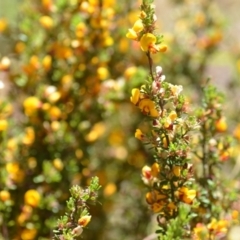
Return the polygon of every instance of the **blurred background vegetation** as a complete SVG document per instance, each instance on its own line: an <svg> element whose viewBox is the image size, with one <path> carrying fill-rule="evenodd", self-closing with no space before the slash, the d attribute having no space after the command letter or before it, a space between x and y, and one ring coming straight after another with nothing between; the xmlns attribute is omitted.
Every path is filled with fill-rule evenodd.
<svg viewBox="0 0 240 240"><path fill-rule="evenodd" d="M55 0L22 1L12 0L6 1L0 0L0 17L1 21L0 42L0 135L0 198L0 239L50 239L58 218L64 211L65 203L69 195L68 189L75 184L83 186L89 183L90 177L98 175L102 189L99 200L101 204L91 207L92 220L84 234L85 239L125 239L143 239L154 231L150 212L147 208L144 197L146 190L141 181L141 168L146 164L151 164L153 160L150 152L134 138L135 129L141 124L143 130L148 128L141 119L138 112L129 101L131 89L142 84L147 73L147 61L137 47L124 37L139 13L139 1ZM162 0L156 2L159 29L170 49L165 55L154 59L163 67L167 81L183 85L191 103L197 105L201 96L201 87L209 76L213 83L223 90L226 96L226 115L229 125L229 133L235 135L237 141L240 141L239 114L240 54L238 10L240 6L239 1L206 1L202 0L190 1L172 0L167 2ZM239 173L239 142L236 143L233 159L229 164L236 177Z"/></svg>

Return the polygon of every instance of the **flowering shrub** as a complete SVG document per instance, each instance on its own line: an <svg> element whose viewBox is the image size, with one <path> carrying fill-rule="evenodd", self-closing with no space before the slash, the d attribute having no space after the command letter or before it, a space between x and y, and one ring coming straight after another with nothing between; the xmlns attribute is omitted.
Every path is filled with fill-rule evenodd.
<svg viewBox="0 0 240 240"><path fill-rule="evenodd" d="M7 239L112 239L118 237L127 240L148 238L171 239L219 239L230 235L232 227L238 224L238 181L224 177L223 167L231 169L239 152L234 139L227 136L230 130L227 117L222 107L223 97L212 85L204 84L208 60L217 50L222 38L221 16L217 15L212 3L208 4L204 1L177 1L177 6L183 10L172 36L157 34L155 9L152 1L144 0L139 11L135 11L138 6L135 1L93 0L44 0L35 2L24 0L18 26L12 27L5 19L0 19L0 35L9 40L9 54L0 56L0 68L1 74L0 91L4 90L4 96L0 101L0 147L1 151L0 172L0 238ZM97 199L101 204L90 206L88 200L96 201L96 193L101 183L102 188ZM198 99L202 99L202 106L193 111L193 106L198 105ZM239 127L235 127L234 136L239 139ZM151 220L152 214L156 215L158 227L154 229L156 220ZM161 66L154 66L156 61L161 61L166 77ZM193 88L192 100L186 93ZM140 172L147 189L145 191L140 176ZM99 182L92 176L98 176ZM79 187L88 185L87 189Z"/></svg>
<svg viewBox="0 0 240 240"><path fill-rule="evenodd" d="M231 196L237 190L227 190L227 185L224 185L224 181L219 179L218 173L220 164L229 159L231 152L231 139L218 136L227 131L227 125L221 109L222 96L213 86L204 86L203 91L203 107L199 109L195 115L188 113L189 105L185 97L181 94L182 86L174 85L165 81L160 65L153 69L152 55L160 51L161 42L159 37L154 35L156 18L151 0L144 0L141 6L140 18L128 32L126 36L132 40L139 41L141 50L146 52L149 64L149 75L146 80L146 84L132 90L131 102L138 107L151 126L147 133L143 133L140 129L136 130L135 137L151 148L156 162L150 167L145 165L142 170L142 178L145 184L149 186L149 191L146 195L146 200L153 212L157 214L157 220L159 228L156 232L159 239L219 239L226 236L230 226L237 222L238 215L237 211L233 210L231 224L227 222L226 217L237 198ZM134 31L140 21L142 26Z"/></svg>

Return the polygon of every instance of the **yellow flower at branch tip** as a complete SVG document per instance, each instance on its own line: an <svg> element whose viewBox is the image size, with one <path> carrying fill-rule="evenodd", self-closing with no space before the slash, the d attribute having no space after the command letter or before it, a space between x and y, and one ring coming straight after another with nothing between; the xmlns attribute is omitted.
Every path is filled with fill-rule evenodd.
<svg viewBox="0 0 240 240"><path fill-rule="evenodd" d="M41 197L39 193L37 193L39 192L33 189L31 189L27 191L24 196L24 200L25 204L29 205L33 207L38 207L39 203L40 203Z"/></svg>
<svg viewBox="0 0 240 240"><path fill-rule="evenodd" d="M181 167L179 166L173 166L173 172L176 177L179 177L181 174Z"/></svg>
<svg viewBox="0 0 240 240"><path fill-rule="evenodd" d="M4 131L8 128L8 124L7 120L3 119L0 119L0 132L3 131Z"/></svg>
<svg viewBox="0 0 240 240"><path fill-rule="evenodd" d="M131 98L130 96L130 101L135 105L137 105L138 101L139 103L140 95L140 90L137 88L133 88L131 92L132 94Z"/></svg>
<svg viewBox="0 0 240 240"><path fill-rule="evenodd" d="M79 217L78 224L83 227L87 226L87 225L90 221L91 220L91 216L90 215L86 215L84 216L80 218Z"/></svg>
<svg viewBox="0 0 240 240"><path fill-rule="evenodd" d="M161 169L160 165L158 163L154 163L151 167L151 175L154 177L158 177L159 174Z"/></svg>
<svg viewBox="0 0 240 240"><path fill-rule="evenodd" d="M185 203L189 204L193 204L192 203L196 196L196 190L190 189L189 189L186 187L181 187L178 191L180 200Z"/></svg>
<svg viewBox="0 0 240 240"><path fill-rule="evenodd" d="M21 234L21 239L24 240L32 240L36 239L37 231L36 229L24 229Z"/></svg>
<svg viewBox="0 0 240 240"><path fill-rule="evenodd" d="M159 112L155 109L155 103L149 99L142 99L139 103L139 107L142 112L147 115L150 115L152 117L157 117L159 116Z"/></svg>
<svg viewBox="0 0 240 240"><path fill-rule="evenodd" d="M156 42L156 36L150 33L146 33L145 35L144 33L140 40L140 44L142 51L147 52L148 52L150 47L154 46Z"/></svg>
<svg viewBox="0 0 240 240"><path fill-rule="evenodd" d="M138 19L134 24L132 29L137 33L141 32L142 31L144 27L141 19Z"/></svg>
<svg viewBox="0 0 240 240"><path fill-rule="evenodd" d="M51 29L53 27L54 23L52 18L48 16L44 16L40 17L39 21L42 26L46 29Z"/></svg>
<svg viewBox="0 0 240 240"><path fill-rule="evenodd" d="M137 40L138 36L136 32L132 29L128 29L128 31L126 35L126 37L133 40Z"/></svg>
<svg viewBox="0 0 240 240"><path fill-rule="evenodd" d="M8 201L10 198L11 197L9 191L5 190L1 190L3 191L0 191L0 200L3 202Z"/></svg>
<svg viewBox="0 0 240 240"><path fill-rule="evenodd" d="M31 116L35 114L41 105L41 104L40 100L36 97L35 96L31 96L31 97L26 98L23 103L24 110L26 115L29 116Z"/></svg>
<svg viewBox="0 0 240 240"><path fill-rule="evenodd" d="M136 129L135 136L135 138L140 139L138 140L143 140L144 139L144 135L140 129Z"/></svg>
<svg viewBox="0 0 240 240"><path fill-rule="evenodd" d="M217 132L225 132L226 131L228 126L227 127L226 119L223 117L220 118L220 119L216 121L215 126Z"/></svg>

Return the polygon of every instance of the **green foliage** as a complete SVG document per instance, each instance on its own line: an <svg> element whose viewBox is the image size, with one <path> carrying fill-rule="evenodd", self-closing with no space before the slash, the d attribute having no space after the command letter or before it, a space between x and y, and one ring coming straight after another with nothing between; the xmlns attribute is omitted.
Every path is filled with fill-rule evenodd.
<svg viewBox="0 0 240 240"><path fill-rule="evenodd" d="M83 228L90 222L91 216L88 209L90 209L88 205L96 202L98 195L98 191L101 187L99 184L99 180L97 177L93 177L88 187L84 189L77 185L70 188L70 192L71 196L67 202L67 208L64 216L60 217L57 222L57 229L53 231L55 235L54 234L54 239L59 240L63 239L66 240L75 239L82 234Z"/></svg>

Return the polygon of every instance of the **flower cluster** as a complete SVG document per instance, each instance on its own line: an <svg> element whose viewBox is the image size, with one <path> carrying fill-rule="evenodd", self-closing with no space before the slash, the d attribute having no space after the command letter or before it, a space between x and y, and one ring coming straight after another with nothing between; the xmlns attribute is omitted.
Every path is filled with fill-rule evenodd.
<svg viewBox="0 0 240 240"><path fill-rule="evenodd" d="M82 234L83 228L87 226L91 219L91 216L89 212L87 203L95 203L97 199L98 194L98 190L100 189L99 181L97 177L93 177L88 188L84 189L76 185L70 189L71 196L67 202L67 210L64 216L58 220L57 228L58 229L54 230L55 235L53 239L58 240L64 239L68 240L75 239Z"/></svg>
<svg viewBox="0 0 240 240"><path fill-rule="evenodd" d="M140 129L136 129L135 137L147 144L153 149L156 161L151 167L145 166L142 170L143 181L152 188L152 191L148 192L146 196L146 200L150 205L154 212L160 213L169 217L175 215L177 211L177 205L181 202L192 204L197 192L191 187L190 179L192 175L192 168L189 159L190 147L189 149L190 133L198 127L195 119L187 115L187 103L182 94L181 95L182 86L173 85L163 81L165 78L160 67L157 67L152 83L144 85L139 89L133 89L132 92L131 100L141 111L147 118L151 125L152 131L151 135L143 133Z"/></svg>
<svg viewBox="0 0 240 240"><path fill-rule="evenodd" d="M144 151L135 146L126 144L129 138L134 138L127 131L123 132L121 128L130 126L133 121L122 121L123 116L118 117L119 107L124 108L127 97L124 79L133 75L130 71L123 73L128 63L125 59L129 45L125 36L125 32L118 31L118 26L124 27L132 11L125 11L127 3L119 2L112 0L103 1L99 0L70 1L66 0L60 1L44 0L36 2L26 0L22 4L18 25L14 26L1 18L0 23L1 45L3 34L8 43L6 56L0 56L0 90L2 98L0 104L0 148L1 152L0 175L0 190L1 196L0 209L4 209L0 214L0 224L4 230L0 237L13 239L20 235L24 240L29 232L29 239L48 238L52 235L52 229L68 197L68 190L72 185L88 183L93 175L99 176L103 189L102 202L103 208L108 210L96 213L96 222L101 222L102 226L108 223L107 215L111 215L108 206L115 196L129 162L133 167L132 172L142 167ZM97 229L84 233L91 238L96 236ZM128 219L140 219L137 215L133 215ZM135 199L131 199L131 205L135 205ZM123 231L126 223L122 220ZM33 35L33 29L39 29ZM115 215L120 214L116 208ZM102 143L97 143L100 138ZM128 231L134 234L134 230ZM126 208L126 204L121 205Z"/></svg>
<svg viewBox="0 0 240 240"><path fill-rule="evenodd" d="M174 85L165 81L165 77L162 72L162 68L158 65L153 72L151 54L156 52L151 49L156 49L155 42L156 38L152 31L156 19L152 6L148 3L144 2L141 7L142 12L139 16L144 16L147 20L142 28L138 28L139 24L139 19L135 24L133 28L129 30L127 37L131 37L130 33L139 29L146 33L140 38L140 43L142 50L147 52L147 56L149 61L150 73L145 85L142 85L141 88L134 88L130 99L133 104L137 106L146 117L146 121L150 123L151 134L144 133L139 129L136 130L135 137L143 142L153 149L153 153L155 158L155 163L150 167L144 166L142 170L142 177L144 182L150 187L149 191L146 195L146 200L153 212L158 213L159 225L164 232L166 230L168 221L172 218L176 217L178 213L179 205L183 203L191 205L196 197L196 190L193 188L191 179L192 175L192 168L190 160L190 149L189 145L191 140L191 132L195 130L198 126L196 119L188 114L188 104L186 99L181 93L183 88L179 85Z"/></svg>
<svg viewBox="0 0 240 240"><path fill-rule="evenodd" d="M139 41L142 52L143 51L147 53L149 52L151 53L164 52L167 50L167 46L164 44L162 44L162 37L158 36L154 33L155 27L155 23L157 19L157 18L154 12L154 6L150 4L147 1L142 4L141 8L141 12L138 20L136 20L132 28L129 29L126 35L127 38L134 40Z"/></svg>

